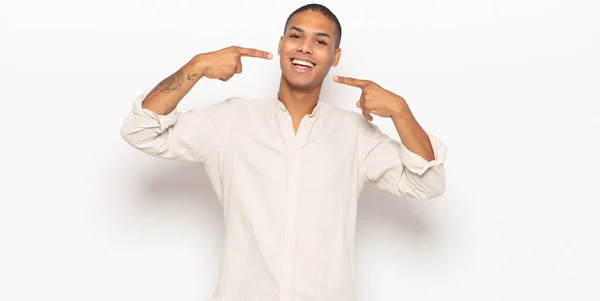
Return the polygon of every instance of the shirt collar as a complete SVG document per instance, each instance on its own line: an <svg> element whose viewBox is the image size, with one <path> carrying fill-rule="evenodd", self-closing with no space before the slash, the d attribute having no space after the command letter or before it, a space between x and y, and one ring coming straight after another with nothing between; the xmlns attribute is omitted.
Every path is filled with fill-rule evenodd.
<svg viewBox="0 0 600 301"><path fill-rule="evenodd" d="M287 109L283 103L277 98L275 98L275 101L276 109L280 115L281 114L289 115L289 113ZM319 100L316 105L312 112L312 113L306 115L310 118L317 116L322 106L320 100Z"/></svg>

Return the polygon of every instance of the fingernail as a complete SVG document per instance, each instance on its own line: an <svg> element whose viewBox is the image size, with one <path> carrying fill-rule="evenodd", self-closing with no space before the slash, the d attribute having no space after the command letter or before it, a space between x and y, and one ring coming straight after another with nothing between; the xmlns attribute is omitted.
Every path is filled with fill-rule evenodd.
<svg viewBox="0 0 600 301"><path fill-rule="evenodd" d="M270 59L274 56L270 53L268 55L269 60Z"/></svg>

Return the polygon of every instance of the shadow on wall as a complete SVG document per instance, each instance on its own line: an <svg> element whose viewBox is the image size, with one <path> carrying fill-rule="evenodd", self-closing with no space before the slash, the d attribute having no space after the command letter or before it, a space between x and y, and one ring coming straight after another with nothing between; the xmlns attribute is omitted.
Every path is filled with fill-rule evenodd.
<svg viewBox="0 0 600 301"><path fill-rule="evenodd" d="M157 159L139 184L144 198L140 207L152 212L154 218L160 218L161 212L164 218L188 219L186 225L197 227L203 231L208 229L215 230L214 234L222 235L223 228L222 207L214 191L211 183L203 166L175 161ZM222 241L220 236L217 241Z"/></svg>
<svg viewBox="0 0 600 301"><path fill-rule="evenodd" d="M359 200L358 207L358 222L361 226L372 227L378 227L386 225L394 226L398 232L404 234L417 240L427 240L434 236L435 227L422 201L405 197L398 197L369 185L366 185Z"/></svg>
<svg viewBox="0 0 600 301"><path fill-rule="evenodd" d="M208 212L213 213L220 217L221 212L221 207L219 202L203 166L198 164L194 164L158 159L161 160L160 169L155 168L148 177L146 181L141 184L144 191L151 201L165 200L166 201L191 198L198 201L202 201L202 205Z"/></svg>

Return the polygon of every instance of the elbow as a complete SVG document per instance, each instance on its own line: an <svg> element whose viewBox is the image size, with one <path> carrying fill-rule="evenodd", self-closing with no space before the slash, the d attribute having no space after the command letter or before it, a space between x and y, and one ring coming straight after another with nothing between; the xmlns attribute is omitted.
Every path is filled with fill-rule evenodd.
<svg viewBox="0 0 600 301"><path fill-rule="evenodd" d="M150 154L159 154L164 150L167 139L169 135L168 130L175 122L178 116L176 110L168 115L158 115L151 110L142 108L141 104L143 98L138 98L133 108L122 122L120 129L120 136L125 142L134 148Z"/></svg>
<svg viewBox="0 0 600 301"><path fill-rule="evenodd" d="M130 146L136 149L149 153L158 152L154 149L161 144L160 141L161 136L154 127L144 126L144 124L132 117L130 117L125 120L121 126L120 131L120 135L123 140Z"/></svg>
<svg viewBox="0 0 600 301"><path fill-rule="evenodd" d="M136 130L135 132L134 128L130 122L127 122L130 120L126 120L121 126L120 131L120 135L122 139L130 145L135 147L136 145L135 140L135 136Z"/></svg>
<svg viewBox="0 0 600 301"><path fill-rule="evenodd" d="M439 180L433 183L431 183L426 187L418 194L421 201L428 201L432 199L436 198L444 194L446 186L446 182L445 179L439 179Z"/></svg>
<svg viewBox="0 0 600 301"><path fill-rule="evenodd" d="M420 176L413 174L412 175L409 180L409 185L411 188L411 194L418 199L422 201L428 201L443 195L446 189L446 178L445 171L443 165L433 167Z"/></svg>

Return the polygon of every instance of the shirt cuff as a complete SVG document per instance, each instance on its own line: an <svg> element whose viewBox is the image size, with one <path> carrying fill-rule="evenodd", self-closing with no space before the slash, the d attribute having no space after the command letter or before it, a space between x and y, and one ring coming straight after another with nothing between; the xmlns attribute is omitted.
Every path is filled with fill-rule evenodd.
<svg viewBox="0 0 600 301"><path fill-rule="evenodd" d="M147 95L151 92L150 88L139 94L135 100L133 106L133 113L144 117L152 121L151 126L156 128L157 133L161 133L174 124L177 120L178 115L177 108L173 110L168 114L164 115L160 115L148 109L142 108L142 102Z"/></svg>
<svg viewBox="0 0 600 301"><path fill-rule="evenodd" d="M428 161L408 149L405 145L401 143L400 153L401 159L406 168L410 171L414 173L419 175L423 175L429 168L440 165L444 163L446 159L447 149L446 145L438 138L434 135L427 133L431 143L434 154L434 160Z"/></svg>

